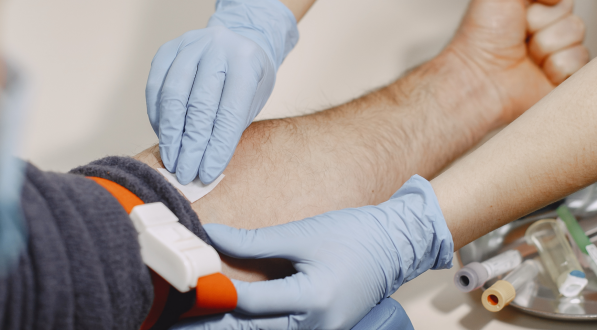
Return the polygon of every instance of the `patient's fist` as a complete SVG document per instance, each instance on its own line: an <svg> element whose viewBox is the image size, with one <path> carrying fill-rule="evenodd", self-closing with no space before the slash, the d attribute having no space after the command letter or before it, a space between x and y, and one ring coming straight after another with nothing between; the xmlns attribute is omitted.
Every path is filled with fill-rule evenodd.
<svg viewBox="0 0 597 330"><path fill-rule="evenodd" d="M588 51L582 44L584 36L584 24L580 18L572 14L574 0L473 0L454 39L447 49L461 54L468 66L480 73L494 86L502 107L497 124L505 124L511 122L568 77L589 61Z"/></svg>
<svg viewBox="0 0 597 330"><path fill-rule="evenodd" d="M535 63L541 67L551 82L555 84L559 84L589 61L588 50L581 44L584 38L585 29L584 22L577 16L572 14L573 0L562 0L557 5L549 6L539 3L534 3L527 9L527 20L529 33L533 33L529 43L529 52Z"/></svg>

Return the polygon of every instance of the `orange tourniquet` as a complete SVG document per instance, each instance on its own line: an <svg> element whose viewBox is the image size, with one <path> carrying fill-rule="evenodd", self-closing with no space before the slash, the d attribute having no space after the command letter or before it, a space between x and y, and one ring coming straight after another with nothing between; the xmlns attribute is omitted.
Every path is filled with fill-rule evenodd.
<svg viewBox="0 0 597 330"><path fill-rule="evenodd" d="M233 284L228 277L220 273L216 273L210 275L204 276L198 279L196 289L196 298L195 305L188 311L181 316L181 318L221 313L233 310L236 306L237 302L237 294ZM169 283L167 282L155 272L151 271L151 275L154 289L154 300L149 313L142 325L140 330L145 330L150 329L158 320L166 304L170 287ZM97 177L87 177L104 188L114 196L129 214L135 206L144 204L144 202L129 190L112 181Z"/></svg>
<svg viewBox="0 0 597 330"><path fill-rule="evenodd" d="M196 301L194 306L180 317L183 318L221 313L233 310L236 306L237 302L237 293L232 281L221 273L217 273L201 277L197 280L196 293Z"/></svg>

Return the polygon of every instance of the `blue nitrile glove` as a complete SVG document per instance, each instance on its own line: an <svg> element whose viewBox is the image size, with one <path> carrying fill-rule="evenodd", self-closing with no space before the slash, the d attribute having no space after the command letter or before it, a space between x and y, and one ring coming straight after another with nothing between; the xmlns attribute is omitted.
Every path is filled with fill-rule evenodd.
<svg viewBox="0 0 597 330"><path fill-rule="evenodd" d="M415 330L408 316L400 304L390 297L384 299L377 305L362 319L351 329L353 330ZM239 329L260 329L256 323L250 321L257 319L237 313L234 312L230 313L217 315L206 318L191 318L183 319L169 329L172 330L184 330L207 329L219 330L228 329L232 330Z"/></svg>
<svg viewBox="0 0 597 330"><path fill-rule="evenodd" d="M175 172L180 183L187 184L198 176L204 184L211 183L221 174L229 162L243 132L264 106L273 89L277 69L298 40L296 21L291 11L277 0L217 0L216 11L210 19L206 28L189 32L163 45L153 59L146 89L147 110L150 122L159 139L161 159L169 172Z"/></svg>
<svg viewBox="0 0 597 330"><path fill-rule="evenodd" d="M23 133L23 125L26 113L26 107L28 95L26 78L17 65L8 60L3 59L4 86L0 87L0 281L17 266L22 252L27 247L27 230L22 212L21 197L21 191L25 175L26 164L15 156L21 144Z"/></svg>
<svg viewBox="0 0 597 330"><path fill-rule="evenodd" d="M377 305L362 319L351 329L354 330L415 330L408 316L403 308L397 301L390 297L384 299Z"/></svg>
<svg viewBox="0 0 597 330"><path fill-rule="evenodd" d="M284 279L252 283L233 281L239 297L235 313L198 321L194 325L196 329L254 329L347 329L352 327L378 303L395 292L401 285L429 269L449 268L452 264L453 242L430 183L419 176L413 176L390 200L379 205L336 211L282 225L253 230L240 230L222 225L208 224L204 226L217 250L232 257L243 258L283 258L291 260L298 273Z"/></svg>

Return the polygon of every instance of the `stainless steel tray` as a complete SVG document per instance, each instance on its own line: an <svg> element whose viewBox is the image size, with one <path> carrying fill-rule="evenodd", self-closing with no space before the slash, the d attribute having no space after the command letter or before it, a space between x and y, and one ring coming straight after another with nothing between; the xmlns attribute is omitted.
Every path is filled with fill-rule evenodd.
<svg viewBox="0 0 597 330"><path fill-rule="evenodd" d="M560 296L553 282L545 274L540 274L534 281L518 292L516 298L510 305L524 312L541 317L562 320L589 321L597 321L597 276L589 269L585 269L589 283L578 297L568 298ZM537 220L558 217L552 208L513 222L495 230L460 249L459 254L461 265L476 261L480 262L509 249L525 244L524 235L527 227ZM593 243L597 243L597 185L594 185L568 197L564 202L570 207L577 217L581 226L590 237ZM502 277L499 277L488 282L484 285L483 290L488 288ZM524 259L538 258L537 252L526 255Z"/></svg>

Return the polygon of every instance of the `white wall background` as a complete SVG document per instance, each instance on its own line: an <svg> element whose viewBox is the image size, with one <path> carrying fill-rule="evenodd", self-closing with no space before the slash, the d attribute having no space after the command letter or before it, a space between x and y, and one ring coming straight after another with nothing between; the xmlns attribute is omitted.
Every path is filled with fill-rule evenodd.
<svg viewBox="0 0 597 330"><path fill-rule="evenodd" d="M17 59L27 69L33 90L22 155L44 169L63 171L106 155L132 155L157 142L145 113L144 88L151 60L159 46L187 31L204 27L214 8L214 0L133 0L121 1L115 0L93 1L71 0L36 1L32 0L4 0L0 19L0 37L6 52ZM280 69L276 89L258 119L278 117L307 113L346 101L393 80L406 70L434 56L449 41L469 1L463 0L366 0L320 0L299 25L301 40ZM593 18L597 11L597 3L593 0L577 1L577 12L588 24L587 40L593 54L597 54L597 23Z"/></svg>
<svg viewBox="0 0 597 330"><path fill-rule="evenodd" d="M44 169L64 171L106 155L132 155L157 142L146 116L144 90L151 59L160 45L188 30L204 27L213 10L215 0L105 0L101 1L67 0L38 1L30 0L4 0L0 20L0 35L5 51L17 58L28 71L33 88L25 145L22 155ZM258 118L262 119L307 113L346 101L393 80L406 70L434 56L448 41L455 30L468 2L464 0L319 0L300 24L301 40L279 71L277 85L269 102ZM480 305L478 295L465 295L458 292L451 283L454 270L429 272L399 290L395 296L404 305L416 328L471 329L573 328L578 329L591 329L595 324L565 324L534 318L510 309L497 314L487 313ZM576 11L587 23L587 43L593 55L597 55L597 0L577 0Z"/></svg>

